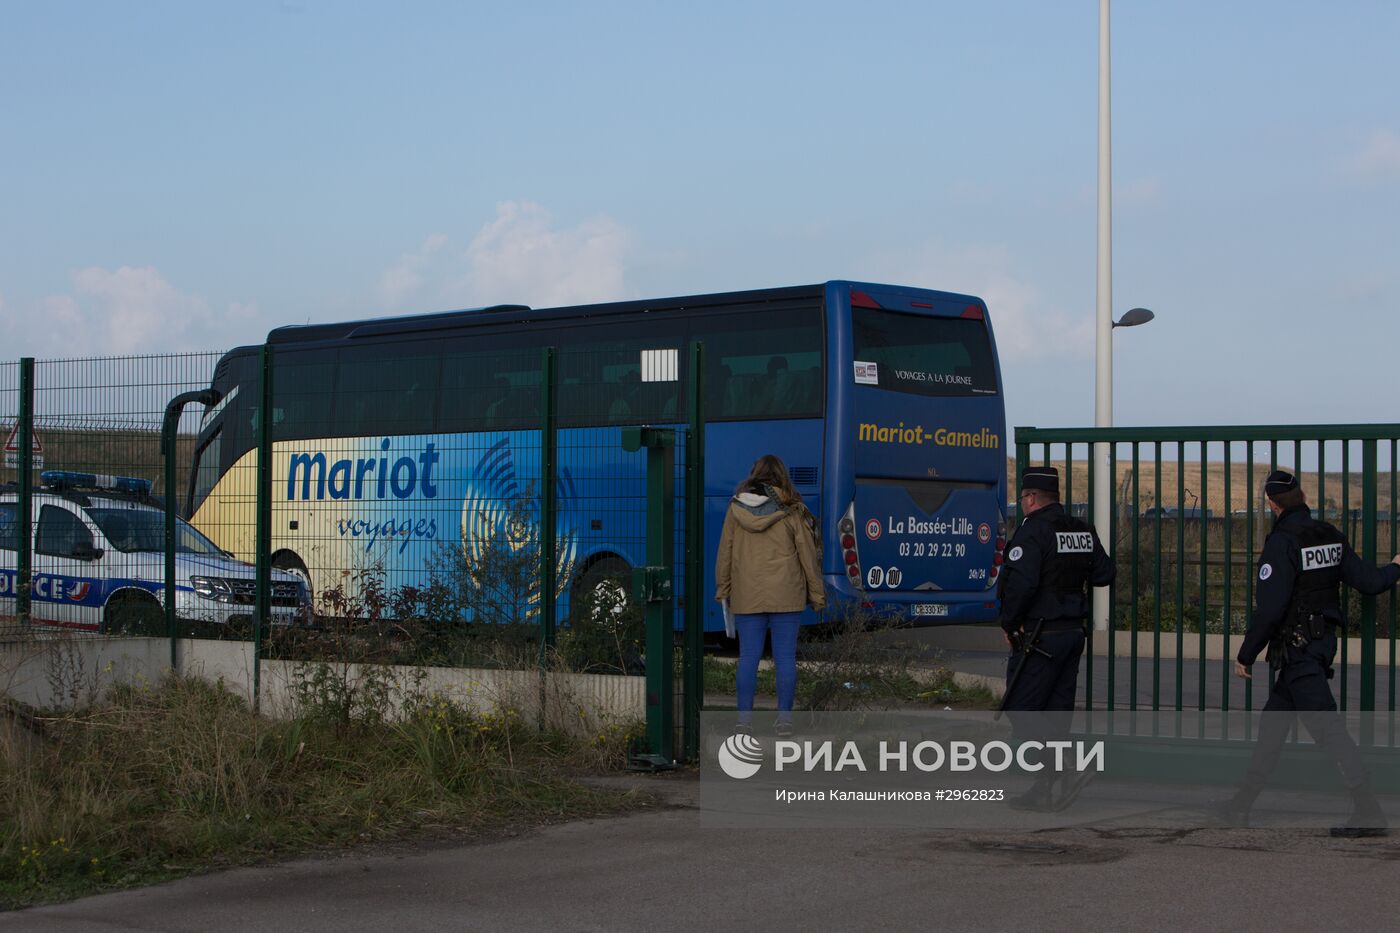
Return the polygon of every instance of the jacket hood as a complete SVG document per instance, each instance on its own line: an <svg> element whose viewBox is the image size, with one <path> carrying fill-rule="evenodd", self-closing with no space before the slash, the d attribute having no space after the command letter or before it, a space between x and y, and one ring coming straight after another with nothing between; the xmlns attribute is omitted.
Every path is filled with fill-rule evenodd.
<svg viewBox="0 0 1400 933"><path fill-rule="evenodd" d="M778 507L776 500L771 496L748 492L743 492L734 497L731 503L731 513L742 529L751 532L762 532L780 522L787 513Z"/></svg>

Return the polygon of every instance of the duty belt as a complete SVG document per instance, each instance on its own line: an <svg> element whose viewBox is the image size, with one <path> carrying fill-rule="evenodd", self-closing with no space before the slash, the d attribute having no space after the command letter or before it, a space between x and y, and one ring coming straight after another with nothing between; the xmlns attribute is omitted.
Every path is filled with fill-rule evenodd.
<svg viewBox="0 0 1400 933"><path fill-rule="evenodd" d="M1044 624L1042 631L1047 632L1057 632L1079 630L1083 628L1085 621L1081 618L1064 618L1060 619L1047 619Z"/></svg>

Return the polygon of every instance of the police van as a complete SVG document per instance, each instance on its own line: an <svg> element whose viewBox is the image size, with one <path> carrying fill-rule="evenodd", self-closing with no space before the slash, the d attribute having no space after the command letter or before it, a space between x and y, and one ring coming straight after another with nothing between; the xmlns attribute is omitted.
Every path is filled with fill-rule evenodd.
<svg viewBox="0 0 1400 933"><path fill-rule="evenodd" d="M152 498L149 480L62 471L45 471L32 495L30 622L40 626L68 628L110 634L164 634L165 513ZM254 566L234 559L185 521L176 518L176 614L182 632L214 634L237 627L246 632L251 626L256 588ZM20 534L16 483L0 486L0 619L16 617L17 546ZM273 569L271 607L273 624L287 624L310 619L309 593L303 583L289 572Z"/></svg>

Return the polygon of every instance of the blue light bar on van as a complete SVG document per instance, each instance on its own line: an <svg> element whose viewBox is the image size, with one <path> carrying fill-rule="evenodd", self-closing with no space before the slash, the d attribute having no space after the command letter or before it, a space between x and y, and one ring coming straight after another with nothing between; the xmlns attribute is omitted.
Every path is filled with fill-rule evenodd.
<svg viewBox="0 0 1400 933"><path fill-rule="evenodd" d="M40 474L41 483L52 488L69 488L107 490L142 496L149 496L152 486L151 481L145 479L68 471L45 471Z"/></svg>

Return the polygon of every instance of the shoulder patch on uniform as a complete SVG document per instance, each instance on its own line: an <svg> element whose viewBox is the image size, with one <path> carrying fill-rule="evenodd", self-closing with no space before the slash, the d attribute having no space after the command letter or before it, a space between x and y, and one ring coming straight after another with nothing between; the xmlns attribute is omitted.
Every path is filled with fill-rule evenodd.
<svg viewBox="0 0 1400 933"><path fill-rule="evenodd" d="M1259 579L1262 581L1268 580L1272 574L1272 566L1268 562L1261 565L1259 572Z"/></svg>
<svg viewBox="0 0 1400 933"><path fill-rule="evenodd" d="M1017 561L1022 557L1024 552L1022 547L1018 546L1014 546L1007 555L1008 561Z"/></svg>

